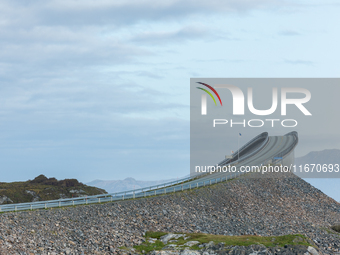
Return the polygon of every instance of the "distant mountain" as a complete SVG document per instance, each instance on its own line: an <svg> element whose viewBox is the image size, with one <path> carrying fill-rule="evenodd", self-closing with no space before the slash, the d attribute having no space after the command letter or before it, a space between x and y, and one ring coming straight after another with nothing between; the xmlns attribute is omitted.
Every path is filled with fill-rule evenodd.
<svg viewBox="0 0 340 255"><path fill-rule="evenodd" d="M96 187L92 187L84 184L80 182L76 179L70 179L58 180L55 178L48 178L43 175L38 175L35 179L22 182L16 182L8 183L0 182L0 204L20 203L25 202L32 202L65 198L77 197L101 194L108 193L104 190Z"/></svg>
<svg viewBox="0 0 340 255"><path fill-rule="evenodd" d="M109 193L111 193L125 191L129 190L142 188L151 186L161 184L168 182L174 181L177 179L173 179L154 181L142 181L136 180L130 177L123 180L95 180L88 183L87 184L87 185L94 186L99 188L104 189Z"/></svg>
<svg viewBox="0 0 340 255"><path fill-rule="evenodd" d="M308 182L329 196L336 200L340 202L340 178L338 178L340 173L337 173L336 176L329 176L329 177L324 174L319 175L308 173L310 174L305 174L297 173L298 177L299 176L306 179L303 179ZM340 150L336 149L329 149L321 151L315 151L311 152L304 156L295 159L295 165L300 166L298 165L313 164L340 164ZM323 178L327 176L329 178Z"/></svg>
<svg viewBox="0 0 340 255"><path fill-rule="evenodd" d="M313 151L302 157L297 158L295 159L295 163L296 165L305 164L340 164L340 150L336 149L325 149L327 150L319 151Z"/></svg>

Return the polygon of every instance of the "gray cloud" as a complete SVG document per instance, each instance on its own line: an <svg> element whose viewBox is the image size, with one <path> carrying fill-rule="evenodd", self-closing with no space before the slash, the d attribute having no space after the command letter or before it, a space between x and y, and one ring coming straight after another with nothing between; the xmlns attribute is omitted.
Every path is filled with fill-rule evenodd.
<svg viewBox="0 0 340 255"><path fill-rule="evenodd" d="M13 180L19 176L25 180L41 173L61 178L74 177L89 181L96 178L122 178L127 176L118 169L130 169L133 176L138 178L138 167L155 176L170 176L175 172L180 173L188 169L188 122L182 117L189 113L189 107L184 100L187 81L179 72L192 73L196 76L203 75L198 67L187 66L188 59L184 59L180 50L165 43L170 42L172 46L201 39L219 38L218 33L223 33L218 25L211 25L209 19L238 14L246 14L254 10L269 10L279 11L296 5L289 1L257 0L178 1L174 0L156 2L151 0L133 1L90 0L14 1L5 0L0 2L0 110L1 164L8 174L3 180ZM223 64L223 56L210 56ZM166 47L155 49L149 44L162 45ZM206 64L207 74L214 68ZM156 57L166 53L170 58ZM224 34L222 39L233 39ZM159 165L164 166L160 174ZM238 62L238 57L230 63Z"/></svg>
<svg viewBox="0 0 340 255"><path fill-rule="evenodd" d="M162 77L162 76L155 73L150 72L146 71L141 71L136 74L139 76L146 77L154 79L161 79Z"/></svg>
<svg viewBox="0 0 340 255"><path fill-rule="evenodd" d="M142 22L154 21L177 22L179 18L184 21L189 17L198 17L202 15L202 24L209 14L243 12L265 8L284 8L290 3L285 1L263 0L250 1L246 0L212 1L203 0L197 1L179 1L171 0L155 4L151 0L139 1L110 1L106 0L98 1L91 0L79 2L74 0L66 1L36 1L32 2L22 1L5 1L0 2L0 58L6 69L6 64L14 64L18 72L25 72L28 66L32 67L31 75L37 70L52 74L49 70L54 69L59 73L66 72L71 68L79 68L108 65L118 65L124 63L133 63L141 56L149 56L155 54L140 46L140 43L178 43L188 40L212 36L216 38L217 34L212 33L205 27L189 24L184 25L176 30L158 32L153 29L145 29L137 33L132 25ZM124 38L121 29L124 29L133 34L131 38Z"/></svg>
<svg viewBox="0 0 340 255"><path fill-rule="evenodd" d="M277 34L284 36L297 36L302 35L298 32L293 30L285 30L281 31Z"/></svg>
<svg viewBox="0 0 340 255"><path fill-rule="evenodd" d="M186 26L176 30L172 31L150 32L146 32L140 33L131 38L130 41L137 43L157 45L164 44L170 44L184 42L192 40L203 40L207 42L215 42L218 40L238 40L240 39L230 36L229 34L223 33L209 29L203 25L193 25L189 26Z"/></svg>
<svg viewBox="0 0 340 255"><path fill-rule="evenodd" d="M46 24L54 26L62 25L72 26L95 25L121 25L132 24L141 21L166 20L174 20L178 18L182 18L197 14L203 14L231 12L246 12L255 9L280 8L284 8L288 5L293 5L288 1L260 0L249 1L247 0L231 0L225 1L221 0L211 1L205 0L193 1L195 0L180 1L172 0L155 3L156 2L148 0L140 1L131 0L121 1L110 1L106 0L98 1L91 0L79 2L75 0L63 1L39 1L32 2L20 1L15 2L9 1L2 2L1 7L3 14L9 11L17 16L24 17L27 24ZM19 19L14 19L11 23L17 24ZM8 15L3 16L8 18Z"/></svg>
<svg viewBox="0 0 340 255"><path fill-rule="evenodd" d="M176 41L183 41L193 39L201 39L207 36L210 33L203 27L198 27L193 26L189 27L185 27L175 31L169 32L146 32L137 35L132 38L132 41L136 42L147 43L151 43L155 44L162 43L172 43Z"/></svg>
<svg viewBox="0 0 340 255"><path fill-rule="evenodd" d="M247 62L247 60L235 59L195 59L191 61L196 62L201 62L206 63L213 62L217 62L234 63L242 63Z"/></svg>
<svg viewBox="0 0 340 255"><path fill-rule="evenodd" d="M302 60L286 60L288 59L284 60L284 62L288 64L299 65L313 65L313 62L312 61Z"/></svg>
<svg viewBox="0 0 340 255"><path fill-rule="evenodd" d="M23 64L44 64L48 63L50 66L61 65L66 66L70 64L79 66L105 64L119 64L131 61L133 57L152 54L146 50L136 46L131 45L110 39L102 40L92 34L90 30L78 31L73 34L67 28L58 30L53 32L54 36L49 37L53 29L44 29L45 32L38 33L27 31L28 36L19 32L6 30L1 36L1 43L0 58L8 63ZM72 35L67 37L68 32Z"/></svg>
<svg viewBox="0 0 340 255"><path fill-rule="evenodd" d="M27 122L39 120L39 122L44 122L48 120L55 122L60 120L60 122L73 120L84 121L100 120L107 122L108 116L112 120L118 116L129 118L131 114L143 116L163 111L188 110L188 105L177 103L171 103L171 95L163 92L152 89L146 86L142 86L133 84L112 85L94 84L91 81L87 83L84 82L79 86L63 84L62 86L48 85L42 85L31 88L19 87L2 91L0 106L3 110L0 118L4 121L16 120L20 119ZM168 102L164 102L162 98L169 98Z"/></svg>

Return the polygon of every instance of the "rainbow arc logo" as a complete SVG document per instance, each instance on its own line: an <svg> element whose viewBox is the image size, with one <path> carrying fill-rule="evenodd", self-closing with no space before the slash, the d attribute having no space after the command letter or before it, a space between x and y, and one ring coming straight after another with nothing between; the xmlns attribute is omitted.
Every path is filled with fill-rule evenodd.
<svg viewBox="0 0 340 255"><path fill-rule="evenodd" d="M207 87L208 88L217 96L222 107L222 102L220 97L216 90L211 86L207 84L201 82L197 82L197 83ZM215 104L216 105L217 105L216 101L212 93L206 89L199 87L196 88L204 91L208 94L210 95L210 96L213 100Z"/></svg>

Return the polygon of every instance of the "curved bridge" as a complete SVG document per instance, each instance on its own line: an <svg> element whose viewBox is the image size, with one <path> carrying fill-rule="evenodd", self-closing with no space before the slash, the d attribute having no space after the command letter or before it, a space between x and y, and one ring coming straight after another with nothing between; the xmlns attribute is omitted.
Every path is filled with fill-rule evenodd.
<svg viewBox="0 0 340 255"><path fill-rule="evenodd" d="M197 176L185 178L180 180L146 188L131 190L122 192L83 197L35 202L25 203L0 205L0 212L39 209L43 209L66 206L118 201L145 197L159 195L191 189L209 185L235 178L246 173L241 171L242 167L249 166L261 166L271 164L280 164L287 166L294 163L294 150L298 143L298 133L294 131L282 136L269 136L267 132L262 133L252 139L233 154L231 159L226 159L215 165L222 167L234 166L238 170L235 172L218 172L211 174L197 175Z"/></svg>

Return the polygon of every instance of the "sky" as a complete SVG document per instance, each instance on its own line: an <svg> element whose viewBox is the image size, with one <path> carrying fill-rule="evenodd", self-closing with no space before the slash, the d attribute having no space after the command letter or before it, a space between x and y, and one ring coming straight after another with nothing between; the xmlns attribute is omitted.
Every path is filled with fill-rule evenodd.
<svg viewBox="0 0 340 255"><path fill-rule="evenodd" d="M95 179L110 180L131 177L141 180L155 180L180 177L189 174L190 77L338 77L340 67L338 63L340 36L338 26L339 21L340 1L318 0L299 1L247 0L208 0L185 1L168 0L155 2L150 0L130 1L87 0L29 1L2 0L0 4L0 153L1 181L23 181L41 174L59 179L76 178L85 183Z"/></svg>

